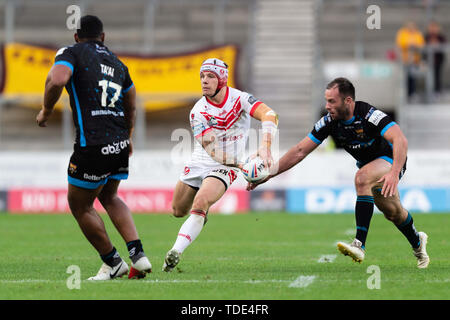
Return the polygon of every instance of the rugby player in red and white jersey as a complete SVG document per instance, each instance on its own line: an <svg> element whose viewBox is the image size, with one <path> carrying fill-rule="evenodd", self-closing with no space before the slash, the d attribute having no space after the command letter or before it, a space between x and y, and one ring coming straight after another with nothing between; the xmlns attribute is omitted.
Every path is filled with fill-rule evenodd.
<svg viewBox="0 0 450 320"><path fill-rule="evenodd" d="M191 160L187 164L175 188L172 204L174 217L183 217L191 213L180 229L176 240L171 250L167 253L163 267L163 271L169 272L178 264L181 254L199 235L205 223L209 208L223 196L229 186L233 183L242 167L244 154L252 117L262 122L263 138L257 153L269 168L272 164L271 145L278 123L278 118L275 112L265 104L255 98L249 93L227 86L228 72L228 67L226 63L216 58L210 58L203 62L200 69L200 77L203 96L194 106L190 114L191 127L196 141Z"/></svg>

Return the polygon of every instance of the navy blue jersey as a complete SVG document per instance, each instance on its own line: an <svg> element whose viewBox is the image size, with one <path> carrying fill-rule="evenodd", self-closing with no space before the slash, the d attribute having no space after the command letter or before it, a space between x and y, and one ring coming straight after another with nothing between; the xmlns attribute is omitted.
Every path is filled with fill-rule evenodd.
<svg viewBox="0 0 450 320"><path fill-rule="evenodd" d="M333 120L329 114L321 118L315 125L313 129L308 135L315 143L319 144L330 135L332 136L339 147L342 147L358 161L358 166L363 165L377 158L383 158L392 164L393 154L392 145L383 137L384 133L391 127L396 124L388 115L365 102L360 101L356 101L353 117L349 120L345 121L339 120Z"/></svg>
<svg viewBox="0 0 450 320"><path fill-rule="evenodd" d="M123 96L133 85L127 68L108 48L98 41L87 41L60 49L57 53L55 59L55 65L65 65L72 69L72 77L66 85L66 89L70 97L70 103L72 110L74 123L76 130L76 144L82 147L96 145L102 145L124 140L129 138L128 128L125 119L123 104Z"/></svg>

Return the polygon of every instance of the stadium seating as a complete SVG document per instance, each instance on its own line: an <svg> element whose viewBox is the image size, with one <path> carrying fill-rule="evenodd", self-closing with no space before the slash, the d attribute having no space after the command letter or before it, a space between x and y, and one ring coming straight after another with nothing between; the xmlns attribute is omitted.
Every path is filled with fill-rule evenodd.
<svg viewBox="0 0 450 320"><path fill-rule="evenodd" d="M126 5L118 0L81 1L83 12L102 16L107 34L106 43L114 52L162 55L193 51L206 47L226 43L234 43L240 47L240 56L237 68L238 88L249 91L279 112L282 129L280 134L281 148L285 149L296 142L309 131L323 109L323 89L325 82L322 73L323 65L332 60L353 60L360 55L367 59L375 61L386 61L386 53L394 47L395 34L407 18L414 20L423 28L427 14L421 1L394 1L384 0L377 2L381 8L381 30L368 30L363 19L366 14L360 0L324 0L320 1L270 0L253 1L223 0L214 1L198 0L187 1L175 0L140 0L128 1ZM38 0L34 1L0 1L0 17L4 18L7 3L14 3L14 41L59 47L72 43L72 32L65 27L67 15L66 10L71 1L59 1ZM72 148L67 142L67 132L62 129L63 115L57 112L48 129L42 131L34 125L35 110L14 101L3 105L0 114L0 143L4 149L42 148L49 149ZM168 149L176 143L169 140L172 131L177 128L189 128L187 120L191 104L177 109L146 113L145 127L141 127L139 146L148 149ZM450 30L450 3L439 1L439 10L434 10L433 17L442 23L443 30ZM0 43L6 42L5 25L0 23ZM450 77L446 77L444 86L449 87ZM450 73L450 63L446 63L446 74ZM365 27L356 28L357 24ZM0 73L3 67L0 62Z"/></svg>
<svg viewBox="0 0 450 320"><path fill-rule="evenodd" d="M314 55L316 50L315 35L316 31L314 19L315 13L314 1L310 0L306 1L281 1L266 0L257 2L256 25L254 37L253 76L251 80L255 95L266 102L270 106L276 110L280 119L280 147L285 149L299 142L310 130L315 117L315 111L312 104L312 96L314 69Z"/></svg>

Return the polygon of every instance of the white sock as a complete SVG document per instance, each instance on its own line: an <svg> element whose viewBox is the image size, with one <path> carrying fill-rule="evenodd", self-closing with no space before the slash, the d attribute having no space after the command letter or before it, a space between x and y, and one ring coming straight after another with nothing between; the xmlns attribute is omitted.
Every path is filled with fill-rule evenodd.
<svg viewBox="0 0 450 320"><path fill-rule="evenodd" d="M190 216L183 224L179 231L177 239L172 249L174 249L181 254L197 237L200 233L203 227L206 214L204 211L198 210L192 210Z"/></svg>

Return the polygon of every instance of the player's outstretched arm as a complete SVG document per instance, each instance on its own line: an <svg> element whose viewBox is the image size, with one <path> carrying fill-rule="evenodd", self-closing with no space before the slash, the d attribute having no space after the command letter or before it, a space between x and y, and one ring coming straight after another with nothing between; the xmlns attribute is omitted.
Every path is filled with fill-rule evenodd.
<svg viewBox="0 0 450 320"><path fill-rule="evenodd" d="M252 116L256 119L262 122L263 137L261 145L258 150L257 155L263 159L264 163L268 168L272 167L273 161L271 150L271 145L278 128L278 115L269 107L266 104L262 103L258 105Z"/></svg>
<svg viewBox="0 0 450 320"><path fill-rule="evenodd" d="M383 137L392 144L393 152L393 162L391 170L377 181L383 183L381 194L386 197L396 195L399 181L399 175L402 169L407 157L408 142L406 138L398 125L394 125L387 130L384 134Z"/></svg>
<svg viewBox="0 0 450 320"><path fill-rule="evenodd" d="M129 146L129 156L131 156L133 152L133 148L132 137L134 130L136 115L136 90L134 86L134 84L124 95L123 102L125 119L128 129L130 145Z"/></svg>
<svg viewBox="0 0 450 320"><path fill-rule="evenodd" d="M49 72L45 83L44 102L42 108L36 118L37 124L42 127L47 127L46 121L47 122L53 110L54 106L59 99L61 95L63 89L66 84L69 80L72 74L72 70L68 67L64 65L54 65Z"/></svg>
<svg viewBox="0 0 450 320"><path fill-rule="evenodd" d="M305 137L296 145L290 148L280 159L278 163L273 167L278 169L276 171L272 171L270 175L266 179L256 183L249 183L247 186L247 190L251 190L255 189L258 185L263 183L276 176L288 170L300 162L308 155L317 148L318 144L312 141L309 137Z"/></svg>

